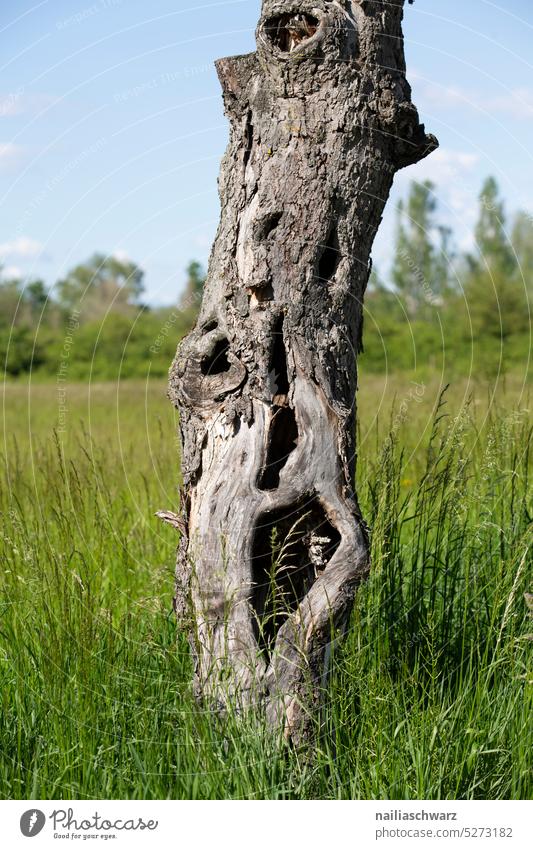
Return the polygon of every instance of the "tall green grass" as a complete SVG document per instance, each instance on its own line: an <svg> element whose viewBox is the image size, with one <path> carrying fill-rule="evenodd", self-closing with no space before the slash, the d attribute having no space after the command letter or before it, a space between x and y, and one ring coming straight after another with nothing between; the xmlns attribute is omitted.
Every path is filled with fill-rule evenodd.
<svg viewBox="0 0 533 849"><path fill-rule="evenodd" d="M346 641L334 649L332 674L311 757L281 747L255 717L218 719L196 705L191 693L191 665L185 636L178 633L171 606L175 535L153 517L156 509L176 507L178 457L174 418L161 385L68 387L66 431L59 434L54 386L6 387L0 460L0 795L4 798L525 798L531 796L532 696L531 639L533 624L524 594L531 591L531 427L519 389L496 400L484 391L465 404L461 386L440 400L439 386L426 387L420 398L400 382L384 391L377 381L363 388L360 433L359 491L365 515L372 528L373 573L358 595Z"/></svg>

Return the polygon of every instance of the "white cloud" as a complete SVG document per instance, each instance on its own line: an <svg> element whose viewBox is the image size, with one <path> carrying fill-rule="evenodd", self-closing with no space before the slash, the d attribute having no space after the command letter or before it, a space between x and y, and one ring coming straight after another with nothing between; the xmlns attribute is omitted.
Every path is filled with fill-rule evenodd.
<svg viewBox="0 0 533 849"><path fill-rule="evenodd" d="M11 143L0 143L0 171L11 171L12 169L17 167L23 155L24 151L22 147Z"/></svg>
<svg viewBox="0 0 533 849"><path fill-rule="evenodd" d="M31 258L42 257L43 245L39 242L27 236L21 236L10 242L0 244L0 258L15 257L27 259Z"/></svg>
<svg viewBox="0 0 533 849"><path fill-rule="evenodd" d="M533 91L525 88L518 88L513 90L506 96L502 96L491 98L486 100L486 109L490 112L496 112L509 115L515 118L521 119L524 118L529 119L533 118Z"/></svg>
<svg viewBox="0 0 533 849"><path fill-rule="evenodd" d="M533 118L533 90L526 87L518 87L497 95L491 95L459 86L446 86L423 78L419 73L410 73L410 78L416 81L414 96L414 102L422 106L425 102L440 108L449 107L461 107L473 108L491 115L504 115L519 119L529 120Z"/></svg>
<svg viewBox="0 0 533 849"><path fill-rule="evenodd" d="M464 251L471 249L473 244L473 230L478 213L478 199L480 187L472 172L479 163L479 156L470 153L443 149L439 149L413 169L416 179L431 179L435 184L441 214L453 228L460 249Z"/></svg>
<svg viewBox="0 0 533 849"><path fill-rule="evenodd" d="M212 234L204 233L197 233L194 238L194 245L198 248L204 250L209 250L212 244L213 240Z"/></svg>
<svg viewBox="0 0 533 849"><path fill-rule="evenodd" d="M20 280L23 276L22 270L18 266L12 265L1 269L1 277L6 280Z"/></svg>
<svg viewBox="0 0 533 849"><path fill-rule="evenodd" d="M20 114L22 113L20 93L12 93L14 94L0 95L0 117L9 117Z"/></svg>
<svg viewBox="0 0 533 849"><path fill-rule="evenodd" d="M435 193L438 203L438 220L452 227L459 250L466 251L473 249L473 230L478 212L478 199L480 188L476 170L481 161L478 155L467 151L440 148L416 165L400 171L395 180L394 194L386 208L383 223L378 232L373 252L373 257L379 272L386 278L393 258L396 225L395 202L400 196L405 197L412 181L421 182L428 179L435 184Z"/></svg>
<svg viewBox="0 0 533 849"><path fill-rule="evenodd" d="M428 157L413 167L402 172L402 176L410 183L412 179L421 180L429 179L438 184L444 183L448 185L453 181L464 181L465 175L472 171L479 163L479 158L476 154L443 148L439 148Z"/></svg>
<svg viewBox="0 0 533 849"><path fill-rule="evenodd" d="M11 117L21 115L34 116L39 114L42 110L55 103L58 102L58 98L47 94L25 94L24 90L21 86L17 91L0 94L0 118Z"/></svg>
<svg viewBox="0 0 533 849"><path fill-rule="evenodd" d="M112 257L119 262L126 264L132 261L127 251L120 249L118 249L112 252Z"/></svg>

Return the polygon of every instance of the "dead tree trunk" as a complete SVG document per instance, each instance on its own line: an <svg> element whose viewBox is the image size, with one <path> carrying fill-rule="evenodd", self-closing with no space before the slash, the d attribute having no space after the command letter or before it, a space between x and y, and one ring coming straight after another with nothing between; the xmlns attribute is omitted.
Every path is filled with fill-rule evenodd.
<svg viewBox="0 0 533 849"><path fill-rule="evenodd" d="M357 587L369 569L367 535L354 492L356 361L361 345L363 298L369 274L371 247L396 170L425 157L438 143L420 124L406 79L401 25L404 1L327 0L265 0L257 32L257 53L221 60L216 64L232 131L220 175L221 219L212 254L198 324L180 346L171 371L170 396L180 412L184 488L177 579L177 613L192 611L192 634L198 691L212 705L241 707L262 702L271 724L300 739L319 696L332 634L345 626Z"/></svg>

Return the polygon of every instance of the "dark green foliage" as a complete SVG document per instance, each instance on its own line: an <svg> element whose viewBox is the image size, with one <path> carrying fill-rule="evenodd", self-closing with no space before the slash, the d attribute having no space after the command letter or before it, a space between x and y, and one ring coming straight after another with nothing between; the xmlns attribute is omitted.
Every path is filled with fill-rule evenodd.
<svg viewBox="0 0 533 849"><path fill-rule="evenodd" d="M46 356L42 344L36 344L32 329L26 326L15 326L0 332L0 362L4 371L11 376L17 376L28 372L33 367L37 368L45 362Z"/></svg>
<svg viewBox="0 0 533 849"><path fill-rule="evenodd" d="M180 300L180 308L185 311L190 310L198 310L202 298L205 279L205 274L201 265L196 261L191 261L187 268L187 280L184 292Z"/></svg>
<svg viewBox="0 0 533 849"><path fill-rule="evenodd" d="M57 298L50 297L42 282L0 281L0 362L5 373L14 378L31 370L37 379L55 378L60 373L71 380L112 380L134 377L166 375L178 341L190 328L196 319L203 289L204 274L199 263L193 261L188 267L186 289L178 307L148 308L140 303L143 287L143 272L133 263L95 255L87 264L76 266L58 286Z"/></svg>
<svg viewBox="0 0 533 849"><path fill-rule="evenodd" d="M36 331L47 305L48 294L43 282L39 280L31 281L25 286L18 280L0 281L0 370L10 376L17 376L44 365L46 361L46 348L43 337L38 338ZM51 320L53 311L49 308L49 316Z"/></svg>
<svg viewBox="0 0 533 849"><path fill-rule="evenodd" d="M416 316L425 311L424 306L441 305L448 289L449 267L450 260L449 245L450 232L446 228L438 227L435 218L437 207L434 185L429 181L412 184L407 203L400 202L398 206L398 224L396 248L392 273L392 281L401 298L409 316Z"/></svg>

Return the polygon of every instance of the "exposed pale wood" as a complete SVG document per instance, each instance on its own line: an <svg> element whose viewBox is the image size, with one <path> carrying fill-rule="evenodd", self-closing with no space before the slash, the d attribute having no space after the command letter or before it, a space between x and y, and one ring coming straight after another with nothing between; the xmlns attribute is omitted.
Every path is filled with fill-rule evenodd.
<svg viewBox="0 0 533 849"><path fill-rule="evenodd" d="M170 396L180 411L183 480L182 517L165 517L182 531L177 570L177 615L190 617L198 693L213 707L242 709L251 703L264 705L269 721L294 739L303 739L318 699L332 633L344 629L357 587L369 569L367 534L354 493L357 360L362 334L362 304L370 269L370 252L396 170L425 157L438 143L421 127L406 78L401 27L403 2L264 1L257 33L257 53L220 60L217 64L231 136L220 172L221 220L212 253L198 325L180 346L170 374ZM270 530L291 538L278 582L291 613L276 611L268 591Z"/></svg>

